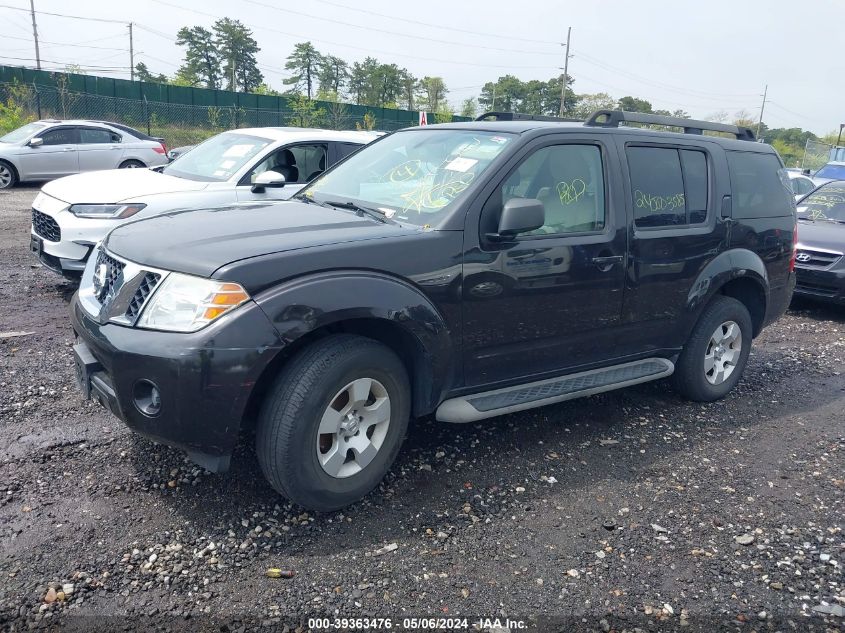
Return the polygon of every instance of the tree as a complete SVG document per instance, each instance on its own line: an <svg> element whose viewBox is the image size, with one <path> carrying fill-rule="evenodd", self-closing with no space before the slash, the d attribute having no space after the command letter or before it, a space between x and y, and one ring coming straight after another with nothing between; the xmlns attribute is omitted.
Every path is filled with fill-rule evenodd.
<svg viewBox="0 0 845 633"><path fill-rule="evenodd" d="M288 104L291 108L293 121L300 127L320 127L326 112L323 108L318 108L316 102L301 94L297 94L289 98Z"/></svg>
<svg viewBox="0 0 845 633"><path fill-rule="evenodd" d="M185 80L191 81L192 85L204 84L208 88L216 89L220 87L220 53L213 33L204 27L196 26L194 27L182 27L177 34L177 45L186 47L185 59L177 74Z"/></svg>
<svg viewBox="0 0 845 633"><path fill-rule="evenodd" d="M437 112L441 108L441 103L445 101L445 96L449 92L442 77L436 76L425 76L419 81L420 101L420 107L431 112Z"/></svg>
<svg viewBox="0 0 845 633"><path fill-rule="evenodd" d="M525 85L521 80L512 75L500 76L496 82L488 82L483 86L481 94L478 101L484 110L507 111L517 111L516 106L521 103L524 97Z"/></svg>
<svg viewBox="0 0 845 633"><path fill-rule="evenodd" d="M625 111L647 113L652 113L653 111L651 103L643 99L636 98L631 96L626 96L618 100L618 107Z"/></svg>
<svg viewBox="0 0 845 633"><path fill-rule="evenodd" d="M367 56L363 62L357 62L353 63L348 85L350 95L358 105L368 104L372 103L367 99L371 96L371 78L379 64L377 59Z"/></svg>
<svg viewBox="0 0 845 633"><path fill-rule="evenodd" d="M319 65L318 73L319 87L321 91L340 95L349 78L349 68L347 62L340 58L332 55L326 55L321 58Z"/></svg>
<svg viewBox="0 0 845 633"><path fill-rule="evenodd" d="M608 109L612 110L617 108L617 100L606 93L596 93L590 94L585 94L577 95L575 106L567 111L567 115L577 118L585 119L598 110Z"/></svg>
<svg viewBox="0 0 845 633"><path fill-rule="evenodd" d="M266 83L262 83L252 91L255 94L273 96L281 96L281 93L272 88Z"/></svg>
<svg viewBox="0 0 845 633"><path fill-rule="evenodd" d="M293 86L293 90L304 91L307 98L311 99L315 91L317 80L323 61L323 57L315 47L309 42L295 44L293 52L287 58L285 69L291 71L292 75L283 81L287 85Z"/></svg>
<svg viewBox="0 0 845 633"><path fill-rule="evenodd" d="M139 62L135 67L135 76L138 81L146 82L167 83L167 77L163 74L153 75L144 62Z"/></svg>
<svg viewBox="0 0 845 633"><path fill-rule="evenodd" d="M256 54L260 49L250 30L239 21L227 18L223 18L216 21L213 26L216 44L220 59L225 62L224 73L228 89L237 91L239 87L246 92L250 92L257 88L263 81L263 75L259 69L257 63Z"/></svg>
<svg viewBox="0 0 845 633"><path fill-rule="evenodd" d="M469 97L462 102L461 111L461 116L471 118L475 118L477 114L478 106L475 97Z"/></svg>
<svg viewBox="0 0 845 633"><path fill-rule="evenodd" d="M402 88L400 103L400 106L408 110L415 110L415 95L416 93L418 80L411 72L404 68L400 70L400 80Z"/></svg>
<svg viewBox="0 0 845 633"><path fill-rule="evenodd" d="M395 64L379 64L371 77L370 92L371 96L369 102L370 105L386 108L391 107L396 108L400 96L403 92L403 86L401 72L400 68Z"/></svg>

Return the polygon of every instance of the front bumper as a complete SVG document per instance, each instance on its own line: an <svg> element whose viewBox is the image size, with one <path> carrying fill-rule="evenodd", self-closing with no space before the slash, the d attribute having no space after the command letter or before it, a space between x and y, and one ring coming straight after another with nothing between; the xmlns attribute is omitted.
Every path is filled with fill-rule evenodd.
<svg viewBox="0 0 845 633"><path fill-rule="evenodd" d="M796 267L797 283L794 295L810 299L834 303L845 304L845 268L829 270L818 270Z"/></svg>
<svg viewBox="0 0 845 633"><path fill-rule="evenodd" d="M60 237L58 241L49 238L53 237L38 232L34 224L31 227L31 249L45 267L65 276L78 276L83 270L94 245L102 240L109 231L120 223L120 220L105 220L86 218L79 218L69 211L67 203L41 192L33 202L33 210L49 216L58 226Z"/></svg>
<svg viewBox="0 0 845 633"><path fill-rule="evenodd" d="M281 347L277 333L261 309L254 303L246 304L204 329L190 334L162 332L123 326L112 323L100 324L88 314L74 294L71 304L72 327L77 338L74 350L78 379L84 396L97 400L135 431L160 442L184 449L194 461L214 472L225 470L239 433L242 419L258 378ZM160 408L156 415L145 414L136 402L140 386L151 384L160 392Z"/></svg>

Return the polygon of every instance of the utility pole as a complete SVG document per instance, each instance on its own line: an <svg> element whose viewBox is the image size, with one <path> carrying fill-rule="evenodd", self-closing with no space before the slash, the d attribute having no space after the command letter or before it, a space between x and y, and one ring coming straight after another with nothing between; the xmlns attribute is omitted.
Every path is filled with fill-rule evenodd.
<svg viewBox="0 0 845 633"><path fill-rule="evenodd" d="M129 21L128 25L129 33L129 41L130 63L130 80L134 82L135 74L134 54L133 37L133 23Z"/></svg>
<svg viewBox="0 0 845 633"><path fill-rule="evenodd" d="M763 115L767 97L767 85L765 85L762 104L756 132L756 136L759 138Z"/></svg>
<svg viewBox="0 0 845 633"><path fill-rule="evenodd" d="M232 55L231 62L231 89L233 92L237 92L236 80L235 65L235 59Z"/></svg>
<svg viewBox="0 0 845 633"><path fill-rule="evenodd" d="M566 89L568 72L568 62L570 54L571 27L568 27L565 57L565 62L561 93L560 117L564 117Z"/></svg>
<svg viewBox="0 0 845 633"><path fill-rule="evenodd" d="M37 28L35 12L34 5L34 0L30 0L31 9L31 13L33 32L35 46L35 50L36 64L38 70L41 70L40 54Z"/></svg>

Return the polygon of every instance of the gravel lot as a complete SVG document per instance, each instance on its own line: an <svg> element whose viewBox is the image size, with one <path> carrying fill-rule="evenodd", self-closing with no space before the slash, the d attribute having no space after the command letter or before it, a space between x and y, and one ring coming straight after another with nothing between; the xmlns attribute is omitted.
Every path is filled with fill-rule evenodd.
<svg viewBox="0 0 845 633"><path fill-rule="evenodd" d="M314 515L286 503L262 480L249 436L244 438L228 475L211 475L192 465L179 452L132 435L102 408L80 400L74 383L67 304L75 288L36 264L28 252L29 206L38 188L20 188L0 195L0 332L25 331L31 335L0 338L0 630L61 626L78 630L253 630L258 627L294 628L310 616L411 616L528 618L537 630L838 631L845 629L845 537L845 310L812 305L798 305L756 341L744 379L728 400L706 405L683 402L662 382L465 426L450 426L427 419L414 423L396 465L381 487L364 501L338 514ZM296 571L293 579L265 577L270 567Z"/></svg>

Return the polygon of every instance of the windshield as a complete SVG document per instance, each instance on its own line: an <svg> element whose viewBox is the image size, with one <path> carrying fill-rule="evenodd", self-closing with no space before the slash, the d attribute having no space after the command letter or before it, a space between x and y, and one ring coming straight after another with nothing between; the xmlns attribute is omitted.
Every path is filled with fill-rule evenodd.
<svg viewBox="0 0 845 633"><path fill-rule="evenodd" d="M455 129L417 129L395 133L360 150L324 176L317 179L303 194L318 202L350 202L377 209L389 217L420 225L430 225L439 220L512 140L513 135Z"/></svg>
<svg viewBox="0 0 845 633"><path fill-rule="evenodd" d="M164 169L163 173L173 176L200 181L227 181L251 159L273 141L269 139L238 133L223 133L209 139L182 155Z"/></svg>
<svg viewBox="0 0 845 633"><path fill-rule="evenodd" d="M833 182L821 186L814 192L802 200L797 209L799 219L815 221L828 221L845 223L845 182Z"/></svg>
<svg viewBox="0 0 845 633"><path fill-rule="evenodd" d="M18 143L27 139L38 131L47 126L43 123L35 122L34 123L30 123L8 133L0 138L0 142L11 143Z"/></svg>
<svg viewBox="0 0 845 633"><path fill-rule="evenodd" d="M822 178L837 179L841 179L845 180L845 164L841 165L827 164L817 172L816 171L815 177Z"/></svg>

